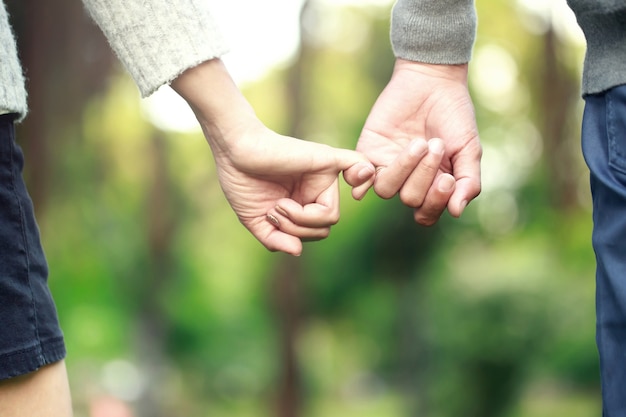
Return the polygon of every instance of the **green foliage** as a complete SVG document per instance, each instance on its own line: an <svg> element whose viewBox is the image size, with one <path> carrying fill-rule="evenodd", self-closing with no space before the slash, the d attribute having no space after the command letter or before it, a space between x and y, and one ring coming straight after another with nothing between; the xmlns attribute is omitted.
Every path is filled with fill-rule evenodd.
<svg viewBox="0 0 626 417"><path fill-rule="evenodd" d="M585 192L565 207L555 196L549 164L562 155L546 154L542 99L535 84L541 73L535 54L545 38L527 31L510 1L479 4L480 25L477 54L515 68L509 99L496 105L478 81L472 85L485 150L484 191L460 220L445 215L437 227L424 228L414 225L411 211L395 199L384 202L371 193L361 202L351 200L347 186L342 188L342 219L326 241L306 245L292 277L301 288L295 351L299 374L302 416L518 416L586 416L598 409L597 362L593 339L594 258L590 246L590 216ZM274 415L279 375L286 362L280 347L283 335L273 287L284 258L266 252L238 223L219 190L210 153L200 133L160 132L144 119L132 83L125 77L115 77L108 92L91 100L80 121L63 132L54 151L50 201L39 219L51 270L51 281L70 351L68 360L74 384L106 391L97 371L118 358L130 361L146 378L134 403L140 411L148 398L173 415ZM300 121L304 138L352 148L371 105L389 77L393 61L388 40L388 8L333 8L332 13L351 24L333 33L339 37L358 28L360 34L342 48L340 38L305 38L301 86L305 118ZM285 68L244 89L260 118L280 132L291 127L288 79L294 68ZM565 172L577 180L577 190L586 190L585 169L579 157ZM93 393L77 389L75 395L79 409ZM569 63L561 69L575 79L578 66ZM478 58L471 74L487 70ZM577 121L579 108L573 105L569 119ZM576 141L577 128L570 127L570 142Z"/></svg>

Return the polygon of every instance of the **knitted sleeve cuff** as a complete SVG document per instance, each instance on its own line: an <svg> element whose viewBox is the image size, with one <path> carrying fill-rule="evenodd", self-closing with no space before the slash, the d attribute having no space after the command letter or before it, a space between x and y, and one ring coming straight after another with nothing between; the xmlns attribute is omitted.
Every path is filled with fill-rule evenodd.
<svg viewBox="0 0 626 417"><path fill-rule="evenodd" d="M135 81L143 97L147 97L162 85L170 82L187 69L207 60L219 57L228 51L227 45L205 1L193 0L83 0L91 16L100 27L118 57Z"/></svg>
<svg viewBox="0 0 626 417"><path fill-rule="evenodd" d="M475 37L477 22L476 13L473 0L398 0L393 9L391 25L391 41L396 57L413 61L435 64L461 64L469 62Z"/></svg>

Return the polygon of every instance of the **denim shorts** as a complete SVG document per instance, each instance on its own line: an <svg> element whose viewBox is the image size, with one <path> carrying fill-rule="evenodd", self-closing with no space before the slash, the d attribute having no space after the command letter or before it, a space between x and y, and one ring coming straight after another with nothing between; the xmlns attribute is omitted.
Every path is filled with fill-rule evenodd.
<svg viewBox="0 0 626 417"><path fill-rule="evenodd" d="M47 284L48 276L48 268L40 240L39 230L35 220L33 207L22 177L22 170L24 161L22 151L15 141L14 119L15 115L5 114L0 116L0 380L32 372L43 366L63 359L66 354L62 332L59 325L56 309Z"/></svg>

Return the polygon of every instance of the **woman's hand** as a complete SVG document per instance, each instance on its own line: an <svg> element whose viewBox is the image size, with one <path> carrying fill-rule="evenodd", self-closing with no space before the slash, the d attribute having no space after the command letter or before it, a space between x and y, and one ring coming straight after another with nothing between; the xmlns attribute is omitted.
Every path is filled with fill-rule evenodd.
<svg viewBox="0 0 626 417"><path fill-rule="evenodd" d="M294 255L302 253L302 240L319 240L328 236L330 229L339 219L339 192L338 173L351 167L353 174L347 181L354 187L372 180L375 173L373 166L361 153L279 135L266 127L259 121L251 107L234 84L220 60L210 60L186 71L172 83L172 87L190 104L198 119L215 158L220 184L228 201L243 225L269 250L285 252Z"/></svg>

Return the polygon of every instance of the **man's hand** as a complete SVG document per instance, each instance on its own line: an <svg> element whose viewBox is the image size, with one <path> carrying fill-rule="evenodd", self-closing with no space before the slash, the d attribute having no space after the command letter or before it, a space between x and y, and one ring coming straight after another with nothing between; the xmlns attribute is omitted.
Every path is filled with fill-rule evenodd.
<svg viewBox="0 0 626 417"><path fill-rule="evenodd" d="M479 140L473 107L467 86L467 65L431 65L398 59L391 79L373 107L362 131L356 149L366 155L378 169L373 188L380 197L389 198L398 192L403 203L414 208L415 219L419 224L430 225L437 221L445 208L455 217L460 216L467 204L480 193L480 161L482 152ZM362 198L371 182L353 189L354 198ZM350 170L343 175L348 179L356 176L356 170Z"/></svg>

